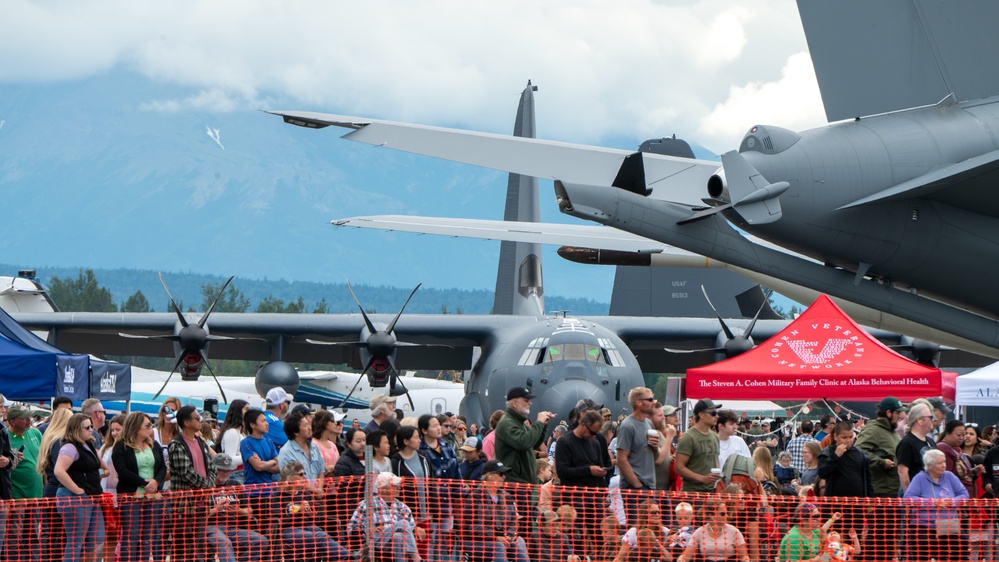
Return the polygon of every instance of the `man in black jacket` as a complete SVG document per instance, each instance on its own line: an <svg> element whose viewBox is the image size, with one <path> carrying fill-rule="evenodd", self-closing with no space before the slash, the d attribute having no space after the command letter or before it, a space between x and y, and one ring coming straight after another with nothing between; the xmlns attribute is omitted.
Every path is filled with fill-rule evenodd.
<svg viewBox="0 0 999 562"><path fill-rule="evenodd" d="M599 410L585 410L579 417L579 423L573 430L565 433L557 442L555 453L556 472L562 492L562 500L574 507L585 530L584 536L598 538L603 510L603 503L611 469L611 460L607 448L602 439L597 439L604 422Z"/></svg>

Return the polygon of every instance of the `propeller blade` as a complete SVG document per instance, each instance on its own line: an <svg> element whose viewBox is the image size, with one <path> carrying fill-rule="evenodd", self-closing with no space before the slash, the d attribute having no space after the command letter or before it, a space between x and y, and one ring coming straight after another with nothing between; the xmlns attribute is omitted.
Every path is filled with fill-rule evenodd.
<svg viewBox="0 0 999 562"><path fill-rule="evenodd" d="M184 358L184 354L181 353L166 380L163 385L159 390L153 397L154 400L160 396L165 389L173 375L177 370Z"/></svg>
<svg viewBox="0 0 999 562"><path fill-rule="evenodd" d="M730 340L735 338L735 336L728 326L726 324L721 316L711 301L704 286L701 285L702 292L707 302L714 312L721 326L723 331L728 339Z"/></svg>
<svg viewBox="0 0 999 562"><path fill-rule="evenodd" d="M214 371L210 365L210 362L206 359L204 359L204 364L208 369L216 383L220 391L222 399L223 399L223 403L228 404L226 396L224 391L220 384Z"/></svg>
<svg viewBox="0 0 999 562"><path fill-rule="evenodd" d="M341 342L330 342L310 339L306 338L307 343L319 345L338 346L362 346L362 347L367 345L367 341Z"/></svg>
<svg viewBox="0 0 999 562"><path fill-rule="evenodd" d="M408 389L404 383L401 376L399 374L394 365L390 362L391 367L393 372L391 380L393 384L397 381L398 383L403 389L410 405L411 411L415 411L415 407L414 402L410 394Z"/></svg>
<svg viewBox="0 0 999 562"><path fill-rule="evenodd" d="M123 333L118 333L119 337L135 339L163 339L177 341L179 340L179 335L139 335Z"/></svg>
<svg viewBox="0 0 999 562"><path fill-rule="evenodd" d="M748 339L751 337L752 330L754 329L755 325L767 303L765 300L750 323L747 327L743 335Z"/></svg>
<svg viewBox="0 0 999 562"><path fill-rule="evenodd" d="M163 287L169 298L172 304L182 326L183 327L188 327L188 322L184 317L180 308L177 304L175 300L172 296L166 284L161 272L159 272L159 278Z"/></svg>
<svg viewBox="0 0 999 562"><path fill-rule="evenodd" d="M709 352L720 352L724 351L724 348L712 348L704 349L688 350L684 349L662 348L666 351L671 353L684 354L700 353Z"/></svg>
<svg viewBox="0 0 999 562"><path fill-rule="evenodd" d="M362 315L364 321L368 329L371 334L377 332L377 330L367 315L356 296L348 279L347 282L348 288L358 307Z"/></svg>
<svg viewBox="0 0 999 562"><path fill-rule="evenodd" d="M220 299L223 295L226 289L231 282L235 278L232 275L223 285L216 297L211 305L208 310L198 323L199 327L204 328L208 318L212 312L214 308Z"/></svg>
<svg viewBox="0 0 999 562"><path fill-rule="evenodd" d="M349 392L342 401L336 408L340 408L344 406L359 386L360 382L366 375L367 371L370 367L375 358L371 358L365 368L362 372L358 377L355 383Z"/></svg>
<svg viewBox="0 0 999 562"><path fill-rule="evenodd" d="M396 347L436 347L441 348L454 349L454 347L450 345L446 344L427 344L407 342L400 342L396 342Z"/></svg>
<svg viewBox="0 0 999 562"><path fill-rule="evenodd" d="M387 333L392 334L395 326L397 322L401 316L404 310L417 290L422 286L422 282L414 288L397 314L389 325L386 330Z"/></svg>
<svg viewBox="0 0 999 562"><path fill-rule="evenodd" d="M263 338L247 337L234 337L215 335L206 335L206 341L255 341L265 343L269 341Z"/></svg>

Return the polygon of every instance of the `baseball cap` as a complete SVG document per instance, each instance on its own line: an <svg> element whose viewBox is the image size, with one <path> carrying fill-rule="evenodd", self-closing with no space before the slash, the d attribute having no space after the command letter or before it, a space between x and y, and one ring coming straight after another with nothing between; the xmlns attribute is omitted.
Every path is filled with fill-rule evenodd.
<svg viewBox="0 0 999 562"><path fill-rule="evenodd" d="M390 472L384 471L378 474L376 481L377 488L381 489L391 485L399 486L402 482L401 478Z"/></svg>
<svg viewBox="0 0 999 562"><path fill-rule="evenodd" d="M7 419L10 420L21 418L28 419L32 418L32 412L31 408L26 405L22 404L16 404L10 408L7 415Z"/></svg>
<svg viewBox="0 0 999 562"><path fill-rule="evenodd" d="M506 398L507 401L512 400L518 398L523 398L529 400L536 398L535 394L532 394L526 389L522 387L512 387L508 392Z"/></svg>
<svg viewBox="0 0 999 562"><path fill-rule="evenodd" d="M600 411L601 416L612 416L612 411L608 408L602 408Z"/></svg>
<svg viewBox="0 0 999 562"><path fill-rule="evenodd" d="M347 417L346 413L344 413L336 411L331 411L331 413L333 417L334 422L339 423L343 422L343 420Z"/></svg>
<svg viewBox="0 0 999 562"><path fill-rule="evenodd" d="M374 410L380 406L387 403L396 403L396 398L383 394L378 394L371 398L369 405L370 410Z"/></svg>
<svg viewBox="0 0 999 562"><path fill-rule="evenodd" d="M291 398L282 387L274 387L267 392L266 397L266 402L268 406L276 406L287 402L291 402Z"/></svg>
<svg viewBox="0 0 999 562"><path fill-rule="evenodd" d="M712 400L708 399L700 399L695 405L693 409L693 414L698 414L707 410L709 410L721 408L722 404L715 404Z"/></svg>
<svg viewBox="0 0 999 562"><path fill-rule="evenodd" d="M944 415L949 416L953 411L946 405L942 399L938 397L928 399L930 403L934 409L937 409L944 413Z"/></svg>
<svg viewBox="0 0 999 562"><path fill-rule="evenodd" d="M668 405L662 405L663 413L665 416L669 416L675 414L678 409L676 406Z"/></svg>
<svg viewBox="0 0 999 562"><path fill-rule="evenodd" d="M217 469L231 471L235 469L236 465L233 458L229 455L225 453L219 453L214 456L211 461L212 466Z"/></svg>
<svg viewBox="0 0 999 562"><path fill-rule="evenodd" d="M468 451L474 451L482 449L482 443L480 439L476 437L468 437L463 443L460 448L461 450Z"/></svg>
<svg viewBox="0 0 999 562"><path fill-rule="evenodd" d="M877 410L891 411L904 412L908 410L896 397L888 396L881 400L877 406Z"/></svg>
<svg viewBox="0 0 999 562"><path fill-rule="evenodd" d="M311 408L309 404L297 404L292 410L292 412L300 412L307 415L311 415L315 414L316 410Z"/></svg>
<svg viewBox="0 0 999 562"><path fill-rule="evenodd" d="M512 470L510 467L505 466L500 461L492 460L485 463L482 470L483 475L491 473L497 473L504 474Z"/></svg>

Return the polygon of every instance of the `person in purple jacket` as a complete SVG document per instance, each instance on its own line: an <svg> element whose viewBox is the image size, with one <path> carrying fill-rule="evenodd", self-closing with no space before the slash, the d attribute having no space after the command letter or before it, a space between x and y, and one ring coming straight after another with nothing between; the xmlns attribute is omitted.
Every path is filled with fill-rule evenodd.
<svg viewBox="0 0 999 562"><path fill-rule="evenodd" d="M967 560L967 544L962 534L958 501L969 498L967 490L956 476L946 470L946 458L943 452L937 449L930 449L923 454L922 459L925 469L915 475L905 493L904 498L918 501L918 506L913 511L914 517L909 544L913 546L918 560L956 561Z"/></svg>

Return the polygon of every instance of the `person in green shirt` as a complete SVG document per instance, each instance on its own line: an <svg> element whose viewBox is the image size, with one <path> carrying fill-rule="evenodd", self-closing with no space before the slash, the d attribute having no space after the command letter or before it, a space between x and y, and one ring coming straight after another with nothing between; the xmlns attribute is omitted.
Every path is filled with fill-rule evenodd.
<svg viewBox="0 0 999 562"><path fill-rule="evenodd" d="M42 498L43 485L42 476L37 470L37 460L41 442L42 434L32 426L32 410L24 405L18 404L10 408L7 418L8 431L12 449L17 457L16 465L11 474L14 499Z"/></svg>
<svg viewBox="0 0 999 562"><path fill-rule="evenodd" d="M837 511L826 523L820 526L821 513L818 507L810 503L802 503L795 509L795 517L798 523L789 530L780 543L777 558L778 562L798 562L802 561L819 562L822 558L823 550L826 534L834 522L843 516Z"/></svg>

